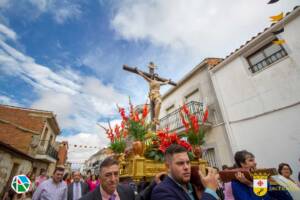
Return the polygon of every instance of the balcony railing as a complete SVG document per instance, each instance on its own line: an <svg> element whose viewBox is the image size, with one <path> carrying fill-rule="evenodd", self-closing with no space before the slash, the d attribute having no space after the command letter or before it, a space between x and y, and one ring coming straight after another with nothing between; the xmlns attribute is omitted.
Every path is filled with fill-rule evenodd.
<svg viewBox="0 0 300 200"><path fill-rule="evenodd" d="M48 150L47 148L46 155L47 155L57 160L58 160L58 152L53 146L49 145Z"/></svg>
<svg viewBox="0 0 300 200"><path fill-rule="evenodd" d="M170 131L180 130L183 126L180 116L180 114L181 108L178 109L170 113L164 117L160 119L160 129L169 128ZM199 123L202 123L202 119L204 112L203 107L203 103L194 101L192 101L186 104L191 114L193 114L197 116Z"/></svg>

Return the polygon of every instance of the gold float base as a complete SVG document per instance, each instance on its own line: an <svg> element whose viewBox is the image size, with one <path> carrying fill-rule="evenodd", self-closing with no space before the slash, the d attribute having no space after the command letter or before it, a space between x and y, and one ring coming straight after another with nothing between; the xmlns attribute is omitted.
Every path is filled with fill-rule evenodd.
<svg viewBox="0 0 300 200"><path fill-rule="evenodd" d="M164 163L157 161L144 158L146 157L140 156L135 156L127 160L121 160L120 163L120 178L123 179L132 178L134 182L138 182L144 177L148 180L149 180L159 173L165 171L167 172L167 169ZM205 169L208 165L208 161L201 159L197 160L195 160L191 161L191 165L194 166L199 166L199 169L204 173L205 173Z"/></svg>

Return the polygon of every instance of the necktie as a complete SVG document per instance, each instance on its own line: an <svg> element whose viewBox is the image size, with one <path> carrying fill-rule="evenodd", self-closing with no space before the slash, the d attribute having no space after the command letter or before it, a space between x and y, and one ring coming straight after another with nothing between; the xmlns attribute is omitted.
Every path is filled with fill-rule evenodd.
<svg viewBox="0 0 300 200"><path fill-rule="evenodd" d="M79 191L80 193L79 188L80 184L79 186L80 183L75 183L75 196L74 200L78 200L80 197Z"/></svg>
<svg viewBox="0 0 300 200"><path fill-rule="evenodd" d="M112 194L109 199L110 200L115 200L116 199L116 195L114 194Z"/></svg>

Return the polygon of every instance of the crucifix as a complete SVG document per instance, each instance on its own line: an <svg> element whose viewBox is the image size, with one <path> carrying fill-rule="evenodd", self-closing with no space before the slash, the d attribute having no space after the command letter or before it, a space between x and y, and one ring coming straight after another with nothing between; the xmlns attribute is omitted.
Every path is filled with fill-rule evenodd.
<svg viewBox="0 0 300 200"><path fill-rule="evenodd" d="M126 65L123 65L123 69L130 72L140 75L142 77L148 82L149 86L149 93L151 116L151 121L154 125L153 129L155 130L157 124L158 126L159 124L159 116L162 100L160 93L160 86L168 84L175 86L176 86L176 83L171 81L170 79L166 79L158 76L158 74L156 74L154 70L157 68L153 62L150 62L148 66L149 70L149 72L148 73L140 70L137 68L133 68Z"/></svg>

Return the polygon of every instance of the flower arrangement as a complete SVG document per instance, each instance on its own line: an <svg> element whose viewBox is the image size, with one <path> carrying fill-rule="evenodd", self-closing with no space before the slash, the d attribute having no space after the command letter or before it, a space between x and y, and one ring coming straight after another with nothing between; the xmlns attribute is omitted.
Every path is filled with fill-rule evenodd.
<svg viewBox="0 0 300 200"><path fill-rule="evenodd" d="M138 111L134 110L134 107L129 98L130 112L128 117L126 114L125 109L118 106L119 112L122 118L122 126L128 131L128 135L135 141L142 141L145 139L145 135L147 134L149 126L146 122L146 118L149 112L147 103L145 104L144 104L141 116L140 115Z"/></svg>
<svg viewBox="0 0 300 200"><path fill-rule="evenodd" d="M122 130L122 126L120 127L117 123L114 128L113 130L109 122L109 127L108 129L100 125L106 132L107 136L110 140L110 147L114 153L118 153L119 154L124 152L126 147L126 140L125 142L127 135L127 131L123 128Z"/></svg>
<svg viewBox="0 0 300 200"><path fill-rule="evenodd" d="M188 142L193 146L198 145L198 146L204 144L205 140L204 141L204 136L205 136L203 128L199 126L198 117L195 115L190 113L190 112L186 104L184 104L180 112L181 121L185 128L185 134L186 132ZM208 117L208 109L206 108L203 115L202 119L202 123L204 123L207 121Z"/></svg>
<svg viewBox="0 0 300 200"><path fill-rule="evenodd" d="M164 154L167 148L172 144L178 144L182 146L188 150L188 153L190 157L192 154L191 152L192 148L190 144L184 140L179 137L176 132L170 133L169 133L168 129L164 129L166 130L158 130L154 136L152 138L152 144L148 150L146 151L145 156L148 158L153 159L157 161L163 161L164 159Z"/></svg>

